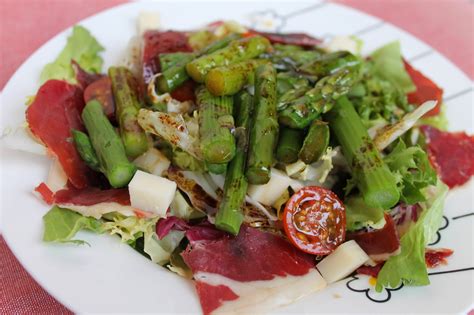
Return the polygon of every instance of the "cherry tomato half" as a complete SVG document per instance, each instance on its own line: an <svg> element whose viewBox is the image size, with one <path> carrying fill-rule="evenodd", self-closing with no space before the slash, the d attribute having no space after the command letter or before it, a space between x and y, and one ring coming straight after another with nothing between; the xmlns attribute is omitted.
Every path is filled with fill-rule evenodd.
<svg viewBox="0 0 474 315"><path fill-rule="evenodd" d="M345 239L346 221L344 205L332 191L316 186L309 186L303 188L294 194L286 204L283 216L283 224L286 235L295 246L301 250L310 254L317 255L327 255L336 249Z"/></svg>

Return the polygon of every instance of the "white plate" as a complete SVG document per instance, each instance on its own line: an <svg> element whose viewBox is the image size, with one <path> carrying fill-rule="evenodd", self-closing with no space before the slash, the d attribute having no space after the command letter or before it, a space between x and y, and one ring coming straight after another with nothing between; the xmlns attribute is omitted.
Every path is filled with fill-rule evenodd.
<svg viewBox="0 0 474 315"><path fill-rule="evenodd" d="M49 209L32 195L32 189L45 179L50 162L45 158L2 149L2 191L3 233L9 246L25 268L48 292L73 311L82 313L121 312L200 313L200 305L191 283L152 263L113 237L83 233L79 236L88 241L92 247L42 244L42 215ZM449 61L424 43L395 27L363 13L333 3L293 2L280 3L228 2L191 2L129 3L103 12L85 20L80 23L89 29L106 49L104 55L105 69L118 61L135 29L135 19L141 10L155 10L161 13L163 27L177 29L190 29L217 19L233 19L248 24L251 13L276 19L274 26L283 31L304 31L317 36L327 36L341 34L356 34L366 42L366 48L372 48L395 39L401 40L404 56L445 89L448 116L453 130L467 130L473 132L473 103L472 82ZM473 196L472 180L468 185L451 191L445 211L447 227L439 232L440 240L435 246L452 248L455 252L448 265L430 271L432 285L425 287L405 287L401 290L386 290L380 294L373 293L366 277L345 280L276 312L287 313L368 312L398 312L457 313L467 311L473 303ZM52 39L35 52L17 71L4 88L2 102L2 128L23 119L25 97L34 94L38 87L39 72L46 63L54 59L63 47L70 28Z"/></svg>

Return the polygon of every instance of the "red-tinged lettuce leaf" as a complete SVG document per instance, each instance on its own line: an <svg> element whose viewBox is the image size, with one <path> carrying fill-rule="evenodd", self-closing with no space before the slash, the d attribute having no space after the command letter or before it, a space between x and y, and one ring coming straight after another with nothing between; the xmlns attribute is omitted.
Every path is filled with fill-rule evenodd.
<svg viewBox="0 0 474 315"><path fill-rule="evenodd" d="M160 240L162 239L169 234L170 231L174 230L181 231L185 231L189 229L190 227L187 222L182 219L178 218L174 216L170 216L170 217L160 219L157 223L156 228L156 232Z"/></svg>

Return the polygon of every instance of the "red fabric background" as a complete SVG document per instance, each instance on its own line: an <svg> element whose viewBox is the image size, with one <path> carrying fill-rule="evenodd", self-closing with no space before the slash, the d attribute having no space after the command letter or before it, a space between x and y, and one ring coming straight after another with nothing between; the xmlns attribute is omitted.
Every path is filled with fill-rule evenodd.
<svg viewBox="0 0 474 315"><path fill-rule="evenodd" d="M467 0L338 0L336 2L354 7L392 23L420 38L448 57L472 79L474 78L474 4ZM50 38L62 30L88 16L126 1L122 0L0 0L0 39L1 47L0 70L0 88L1 90L17 68L39 47ZM35 282L20 265L8 248L4 240L0 236L0 314L66 314L70 313L66 308L56 301Z"/></svg>

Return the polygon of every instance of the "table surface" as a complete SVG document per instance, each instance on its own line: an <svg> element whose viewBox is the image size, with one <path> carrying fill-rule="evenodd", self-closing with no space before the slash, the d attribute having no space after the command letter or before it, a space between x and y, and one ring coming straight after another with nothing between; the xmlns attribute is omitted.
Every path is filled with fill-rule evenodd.
<svg viewBox="0 0 474 315"><path fill-rule="evenodd" d="M347 5L378 17L407 31L429 44L452 61L472 79L474 79L474 2L467 0L336 0L335 2ZM2 42L0 64L0 89L2 89L18 67L41 45L59 32L73 24L100 11L128 1L122 0L0 0L0 42ZM21 266L0 235L0 314L52 313L57 314L70 314L71 312L59 303L38 285ZM469 315L474 315L472 310Z"/></svg>

